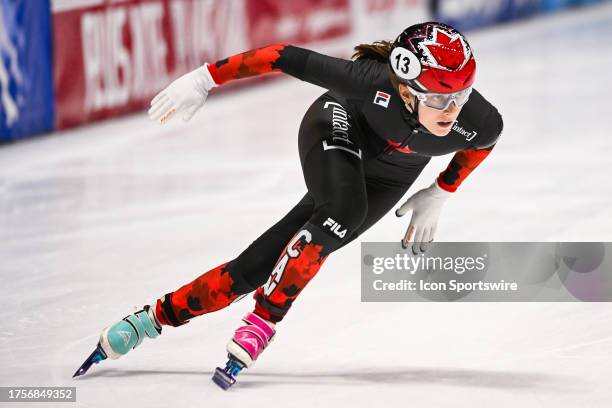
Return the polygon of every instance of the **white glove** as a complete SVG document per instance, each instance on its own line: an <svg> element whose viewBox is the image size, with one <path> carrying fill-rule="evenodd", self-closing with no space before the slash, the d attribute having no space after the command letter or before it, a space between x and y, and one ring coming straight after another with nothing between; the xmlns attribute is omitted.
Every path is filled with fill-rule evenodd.
<svg viewBox="0 0 612 408"><path fill-rule="evenodd" d="M151 102L151 107L148 112L149 118L162 124L166 122L176 113L183 113L182 117L185 122L189 121L195 113L204 103L210 90L216 85L207 67L207 63L180 77L155 96Z"/></svg>
<svg viewBox="0 0 612 408"><path fill-rule="evenodd" d="M412 252L416 255L427 250L428 245L433 239L437 226L438 219L443 205L446 201L453 193L446 191L439 187L436 180L430 187L418 191L396 210L396 216L401 217L411 210L413 211L410 223L402 242L402 247L406 249L412 244Z"/></svg>

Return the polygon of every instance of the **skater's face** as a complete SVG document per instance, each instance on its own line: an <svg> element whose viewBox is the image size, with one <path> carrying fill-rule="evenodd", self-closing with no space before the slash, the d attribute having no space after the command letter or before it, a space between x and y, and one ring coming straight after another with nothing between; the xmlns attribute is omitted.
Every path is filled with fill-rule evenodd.
<svg viewBox="0 0 612 408"><path fill-rule="evenodd" d="M457 106L453 100L444 110L441 110L431 108L422 103L419 104L418 113L418 120L426 129L434 135L442 137L449 134L462 108ZM399 84L399 93L404 101L406 108L410 111L414 110L415 96L410 93L405 84Z"/></svg>

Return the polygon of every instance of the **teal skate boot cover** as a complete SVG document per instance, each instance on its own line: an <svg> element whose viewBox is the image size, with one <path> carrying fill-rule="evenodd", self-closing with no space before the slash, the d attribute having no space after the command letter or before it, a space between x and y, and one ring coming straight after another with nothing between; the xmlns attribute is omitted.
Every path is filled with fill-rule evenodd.
<svg viewBox="0 0 612 408"><path fill-rule="evenodd" d="M150 306L146 305L143 309L137 311L127 316L120 321L111 326L104 329L100 337L100 345L110 359L117 359L123 355L127 354L130 350L135 348L141 344L145 337L154 338L158 337L161 333L161 325L158 323L153 310Z"/></svg>

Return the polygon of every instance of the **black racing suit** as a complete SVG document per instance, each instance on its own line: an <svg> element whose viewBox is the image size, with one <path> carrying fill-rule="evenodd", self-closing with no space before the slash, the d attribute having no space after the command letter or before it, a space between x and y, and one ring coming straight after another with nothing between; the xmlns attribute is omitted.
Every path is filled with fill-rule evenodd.
<svg viewBox="0 0 612 408"><path fill-rule="evenodd" d="M215 82L219 85L231 80L273 71L280 71L329 90L311 104L304 116L298 132L298 148L307 191L301 200L283 218L264 233L236 258L215 268L174 292L168 294L157 303L167 324L179 325L195 316L225 307L239 296L257 289L255 313L266 319L277 322L281 320L293 302L330 253L352 241L386 214L401 198L432 157L456 152L447 168L436 180L442 188L453 192L470 172L487 156L500 135L503 125L500 113L475 89L449 134L444 137L434 136L417 123L391 83L387 63L369 59L352 61L331 57L293 46L273 45L233 56L208 67Z"/></svg>

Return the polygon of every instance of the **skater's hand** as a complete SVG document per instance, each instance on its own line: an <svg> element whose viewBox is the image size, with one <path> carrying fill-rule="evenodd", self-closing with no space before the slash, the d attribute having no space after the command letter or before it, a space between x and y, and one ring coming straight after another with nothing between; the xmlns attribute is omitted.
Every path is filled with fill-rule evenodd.
<svg viewBox="0 0 612 408"><path fill-rule="evenodd" d="M444 203L453 193L446 191L439 187L436 180L430 187L421 190L414 194L403 204L396 211L396 216L401 217L412 209L412 215L409 226L404 237L401 242L404 249L412 245L412 252L416 255L426 251L429 243L433 241L439 216Z"/></svg>
<svg viewBox="0 0 612 408"><path fill-rule="evenodd" d="M209 91L216 85L207 67L207 63L182 76L173 82L166 88L156 95L151 102L151 107L148 112L149 117L153 120L163 124L176 114L182 114L182 118L186 122L190 120L198 109L203 105L207 97Z"/></svg>

